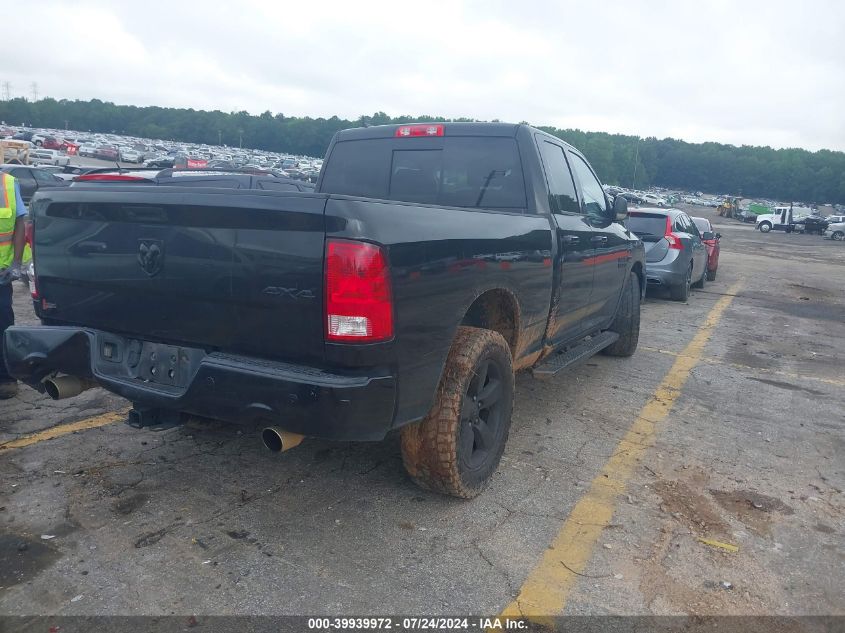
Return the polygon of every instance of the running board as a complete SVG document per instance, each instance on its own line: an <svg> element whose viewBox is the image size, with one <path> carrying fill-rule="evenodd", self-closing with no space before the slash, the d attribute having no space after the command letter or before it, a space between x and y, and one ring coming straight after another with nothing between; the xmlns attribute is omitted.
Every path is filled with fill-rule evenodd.
<svg viewBox="0 0 845 633"><path fill-rule="evenodd" d="M542 363L533 368L532 373L536 376L553 376L565 368L570 367L592 356L613 343L619 338L619 334L609 331L604 331L561 353L554 353Z"/></svg>

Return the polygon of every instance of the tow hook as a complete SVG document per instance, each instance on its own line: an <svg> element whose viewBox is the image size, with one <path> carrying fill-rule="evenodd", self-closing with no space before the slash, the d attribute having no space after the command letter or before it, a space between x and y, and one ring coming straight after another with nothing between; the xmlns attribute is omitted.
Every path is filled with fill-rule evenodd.
<svg viewBox="0 0 845 633"><path fill-rule="evenodd" d="M270 450L274 452L283 452L295 447L301 443L305 436L300 434L293 433L276 427L266 427L262 432L262 440L265 446Z"/></svg>

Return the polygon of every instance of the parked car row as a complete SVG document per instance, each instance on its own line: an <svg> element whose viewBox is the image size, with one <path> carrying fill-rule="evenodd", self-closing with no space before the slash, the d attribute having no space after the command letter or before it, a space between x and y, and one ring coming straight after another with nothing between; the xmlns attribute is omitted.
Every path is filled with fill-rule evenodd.
<svg viewBox="0 0 845 633"><path fill-rule="evenodd" d="M666 288L674 301L687 301L691 288L703 288L707 280L715 280L718 267L721 234L714 232L709 219L699 217L692 218L684 211L672 208L667 209L635 207L629 210L626 227L644 242L646 257L646 281L648 288Z"/></svg>
<svg viewBox="0 0 845 633"><path fill-rule="evenodd" d="M272 170L298 180L316 182L322 166L322 159L241 148L149 139L112 134L83 133L66 130L37 130L4 128L2 135L30 142L32 150L43 150L50 149L65 153L70 147L78 156L123 164L127 163L160 168L177 167L192 167L247 168ZM53 160L48 164L64 164Z"/></svg>

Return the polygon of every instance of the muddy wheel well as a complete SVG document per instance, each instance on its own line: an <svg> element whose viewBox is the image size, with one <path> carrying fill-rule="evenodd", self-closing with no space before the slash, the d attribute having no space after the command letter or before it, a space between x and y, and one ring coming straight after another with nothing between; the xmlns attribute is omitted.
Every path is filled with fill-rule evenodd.
<svg viewBox="0 0 845 633"><path fill-rule="evenodd" d="M516 352L518 340L520 314L518 304L514 295L505 290L498 289L488 291L479 296L470 306L461 324L471 326L488 329L499 333L509 345L512 356Z"/></svg>

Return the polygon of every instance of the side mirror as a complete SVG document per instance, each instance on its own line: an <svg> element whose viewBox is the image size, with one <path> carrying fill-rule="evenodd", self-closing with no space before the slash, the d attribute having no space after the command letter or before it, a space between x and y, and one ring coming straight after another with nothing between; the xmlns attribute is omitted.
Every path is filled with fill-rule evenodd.
<svg viewBox="0 0 845 633"><path fill-rule="evenodd" d="M616 222L621 222L627 217L628 213L628 203L626 198L620 195L617 195L614 201L613 208L615 219Z"/></svg>
<svg viewBox="0 0 845 633"><path fill-rule="evenodd" d="M705 241L717 239L715 233L711 231L706 231L702 233L701 239Z"/></svg>

